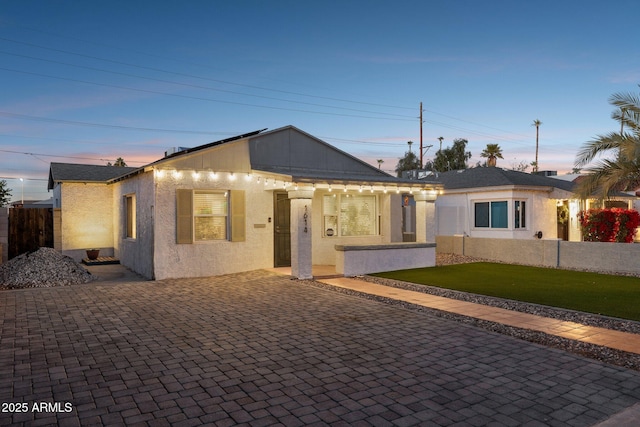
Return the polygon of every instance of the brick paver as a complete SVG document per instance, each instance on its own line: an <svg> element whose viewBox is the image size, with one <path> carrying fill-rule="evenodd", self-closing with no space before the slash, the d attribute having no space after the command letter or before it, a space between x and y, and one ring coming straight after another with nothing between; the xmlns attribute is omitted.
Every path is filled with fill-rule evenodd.
<svg viewBox="0 0 640 427"><path fill-rule="evenodd" d="M108 424L165 425L385 425L592 425L640 401L640 373L613 366L430 315L317 288L265 271L210 278L128 283L106 283L0 292L0 425L85 425Z"/></svg>

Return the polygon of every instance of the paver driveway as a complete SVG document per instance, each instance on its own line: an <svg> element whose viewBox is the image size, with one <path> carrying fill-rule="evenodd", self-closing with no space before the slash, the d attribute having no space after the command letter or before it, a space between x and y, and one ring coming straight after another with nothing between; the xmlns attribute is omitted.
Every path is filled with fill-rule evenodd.
<svg viewBox="0 0 640 427"><path fill-rule="evenodd" d="M591 425L640 401L640 373L611 366L426 314L317 288L265 271L211 278L129 283L98 283L61 288L30 289L0 292L1 328L0 353L0 424L59 425L139 424L144 425L326 425Z"/></svg>

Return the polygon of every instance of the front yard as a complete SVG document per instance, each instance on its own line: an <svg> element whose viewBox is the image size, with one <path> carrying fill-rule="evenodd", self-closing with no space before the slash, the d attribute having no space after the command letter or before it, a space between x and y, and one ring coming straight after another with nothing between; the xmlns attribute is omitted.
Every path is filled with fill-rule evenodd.
<svg viewBox="0 0 640 427"><path fill-rule="evenodd" d="M546 268L482 262L403 270L374 274L374 276L490 296L598 314L632 320L640 321L640 278Z"/></svg>

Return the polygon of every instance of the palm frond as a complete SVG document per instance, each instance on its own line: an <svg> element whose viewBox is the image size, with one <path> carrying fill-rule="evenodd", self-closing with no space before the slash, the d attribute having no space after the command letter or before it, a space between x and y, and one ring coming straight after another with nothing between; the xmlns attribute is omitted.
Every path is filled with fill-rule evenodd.
<svg viewBox="0 0 640 427"><path fill-rule="evenodd" d="M605 154L610 151L619 149L621 141L621 136L617 133L611 133L607 135L600 135L595 139L588 142L577 152L575 163L576 167L584 166L591 162L596 157L599 155Z"/></svg>

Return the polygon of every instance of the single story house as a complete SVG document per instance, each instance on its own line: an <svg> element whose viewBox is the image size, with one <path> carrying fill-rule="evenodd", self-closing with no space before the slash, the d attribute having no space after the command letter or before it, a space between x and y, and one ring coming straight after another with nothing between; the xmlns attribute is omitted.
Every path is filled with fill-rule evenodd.
<svg viewBox="0 0 640 427"><path fill-rule="evenodd" d="M437 234L442 236L463 235L471 237L528 239L539 238L548 238L579 242L582 238L577 214L582 210L598 206L595 201L576 199L573 191L575 182L556 178L493 167L479 167L437 174L436 180L444 185L444 192L436 199ZM607 202L612 206L632 207L633 196L617 194L614 201Z"/></svg>
<svg viewBox="0 0 640 427"><path fill-rule="evenodd" d="M311 278L311 265L335 265L338 272L347 275L412 267L435 265L435 199L442 187L438 182L405 180L394 177L290 125L270 131L261 130L192 148L167 152L165 157L139 168L51 163L48 188L53 191L55 248L79 260L88 248L99 248L102 254L117 257L123 265L150 279L208 276L291 265L292 274L299 278ZM403 242L403 195L415 199L415 243Z"/></svg>

